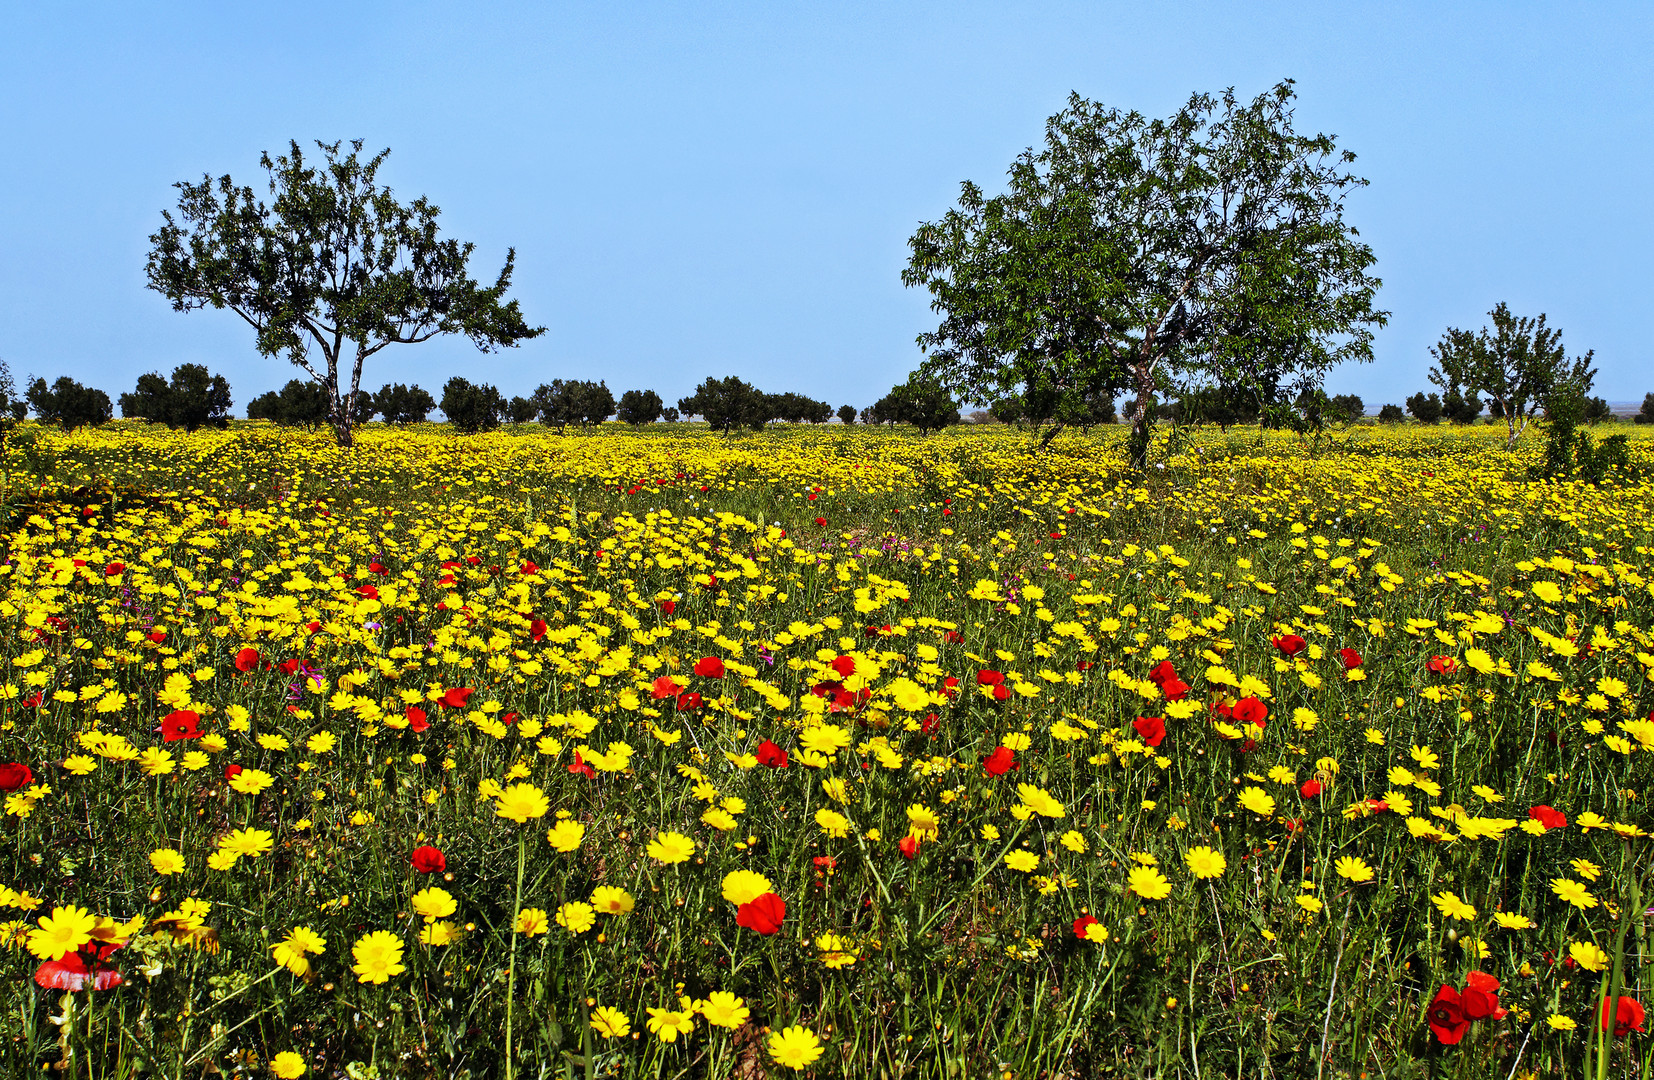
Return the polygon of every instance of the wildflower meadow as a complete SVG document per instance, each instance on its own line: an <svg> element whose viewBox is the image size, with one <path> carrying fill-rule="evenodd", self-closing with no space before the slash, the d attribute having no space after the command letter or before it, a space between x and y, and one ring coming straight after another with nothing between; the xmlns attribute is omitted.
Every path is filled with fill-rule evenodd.
<svg viewBox="0 0 1654 1080"><path fill-rule="evenodd" d="M251 423L189 434L124 421L65 434L26 425L10 435L0 698L0 1071L9 1076L952 1078L1649 1076L1650 753L1654 751L1654 486L1654 444L1639 431L1628 444L1632 478L1597 484L1528 480L1540 443L1505 450L1502 430L1353 427L1313 443L1279 431L1203 429L1131 472L1121 428L1066 434L1045 446L1004 425L918 434L837 425L724 437L687 425L456 436L438 427L365 426L348 449L328 435Z"/></svg>

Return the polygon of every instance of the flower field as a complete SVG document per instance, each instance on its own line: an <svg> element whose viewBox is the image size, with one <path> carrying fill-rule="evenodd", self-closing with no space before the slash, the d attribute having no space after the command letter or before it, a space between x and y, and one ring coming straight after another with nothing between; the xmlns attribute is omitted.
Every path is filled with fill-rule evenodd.
<svg viewBox="0 0 1654 1080"><path fill-rule="evenodd" d="M1650 754L1654 749L1654 485L1594 487L1523 480L1538 444L1507 454L1495 430L1355 429L1320 448L1279 433L1205 432L1142 479L1125 472L1120 430L1061 436L1044 454L1015 430L967 427L924 438L859 428L784 429L731 440L688 429L560 435L538 428L473 437L372 427L346 452L323 436L257 426L185 435L116 424L68 435L31 430L10 455L0 727L0 1066L6 1075L482 1076L907 1077L1648 1075ZM1654 471L1654 441L1632 438L1633 461Z"/></svg>

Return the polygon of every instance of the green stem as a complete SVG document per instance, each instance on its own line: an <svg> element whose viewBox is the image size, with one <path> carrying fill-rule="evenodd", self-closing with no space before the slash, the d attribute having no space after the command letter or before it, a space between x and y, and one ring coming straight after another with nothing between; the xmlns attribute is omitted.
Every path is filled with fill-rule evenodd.
<svg viewBox="0 0 1654 1080"><path fill-rule="evenodd" d="M514 1078L514 1063L512 1043L515 972L515 953L517 942L517 924L521 909L521 898L526 858L526 835L519 830L517 875L512 919L508 929L510 940L508 959L508 991L506 1011L505 1042L505 1063L507 1080Z"/></svg>

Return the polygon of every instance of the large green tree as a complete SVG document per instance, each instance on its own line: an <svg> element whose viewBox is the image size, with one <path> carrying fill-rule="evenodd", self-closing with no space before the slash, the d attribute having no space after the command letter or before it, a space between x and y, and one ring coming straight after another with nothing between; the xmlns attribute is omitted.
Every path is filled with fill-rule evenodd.
<svg viewBox="0 0 1654 1080"><path fill-rule="evenodd" d="M267 356L285 355L327 391L329 421L341 445L351 444L364 360L391 344L422 342L441 334L462 333L487 352L545 332L526 324L515 300L504 301L514 268L513 248L493 285L484 287L469 275L468 264L474 245L438 237L438 208L422 197L403 205L375 177L389 150L361 161L362 141L354 140L347 155L338 143L317 143L323 159L318 166L307 163L296 140L285 156L261 155L272 200L268 205L226 176L179 183L178 217L163 211L164 225L152 237L147 269L149 287L165 295L179 312L208 307L232 310L256 330L258 351Z"/></svg>
<svg viewBox="0 0 1654 1080"><path fill-rule="evenodd" d="M1543 312L1536 318L1514 316L1502 301L1488 314L1494 326L1476 332L1449 327L1430 352L1436 363L1429 372L1429 380L1452 396L1464 388L1474 401L1476 394L1486 395L1494 415L1503 418L1507 427L1507 447L1514 445L1537 410L1548 408L1548 397L1564 384L1574 385L1582 395L1591 388L1596 372L1592 366L1593 350L1569 360L1561 341L1561 331L1547 327Z"/></svg>
<svg viewBox="0 0 1654 1080"><path fill-rule="evenodd" d="M1004 193L989 197L976 183L964 181L957 206L913 234L903 283L928 289L941 324L919 337L924 373L970 402L1017 400L1018 414L1053 425L1046 437L1079 418L1098 395L1129 394L1135 463L1145 460L1154 404L1210 384L1248 392L1265 408L1283 409L1339 362L1370 362L1372 331L1388 314L1374 309L1373 253L1343 217L1345 195L1367 182L1347 171L1355 157L1326 135L1302 136L1293 130L1293 84L1289 80L1245 104L1230 90L1216 97L1198 93L1171 118L1151 120L1072 95L1067 108L1048 120L1044 148L1026 150L1011 166Z"/></svg>

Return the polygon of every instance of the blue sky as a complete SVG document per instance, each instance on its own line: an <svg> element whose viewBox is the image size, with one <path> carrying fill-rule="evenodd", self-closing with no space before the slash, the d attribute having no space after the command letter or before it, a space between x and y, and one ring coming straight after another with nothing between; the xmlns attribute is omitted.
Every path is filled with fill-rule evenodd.
<svg viewBox="0 0 1654 1080"><path fill-rule="evenodd" d="M477 276L491 279L509 245L519 252L515 294L544 337L486 356L460 339L390 349L370 360L363 382L416 381L433 390L456 372L518 394L554 377L605 379L613 391L647 386L673 401L706 375L738 374L764 387L866 406L917 365L916 334L935 325L926 294L900 286L907 240L919 222L941 216L966 178L992 188L1072 91L1108 104L1166 116L1195 91L1233 87L1248 99L1286 76L1298 80L1298 128L1335 134L1372 185L1351 198L1346 217L1374 247L1390 324L1377 335L1375 364L1335 372L1328 389L1361 393L1372 406L1424 388L1429 348L1449 325L1480 326L1497 300L1524 314L1547 313L1571 350L1596 349L1599 395L1638 400L1654 386L1645 316L1653 261L1654 6L1645 4L1325 4L775 3L8 5L0 21L0 352L17 376L69 374L116 394L145 372L200 361L230 377L237 404L298 374L287 362L257 356L250 331L228 312L177 314L143 283L147 238L175 200L174 181L224 174L258 186L258 153L298 140L359 138L394 151L380 176L403 197L430 196L449 235L475 242Z"/></svg>

